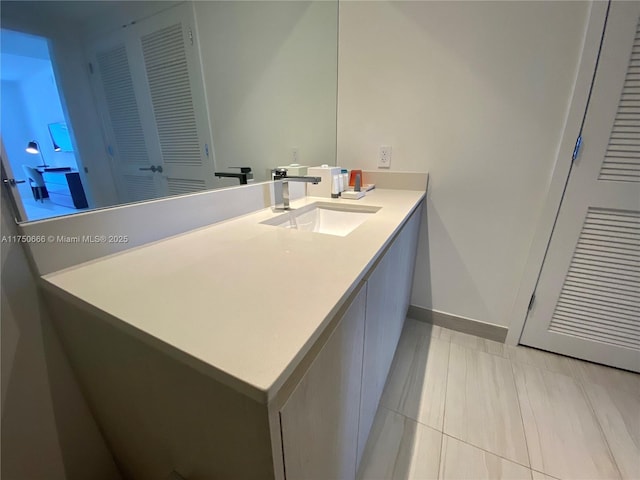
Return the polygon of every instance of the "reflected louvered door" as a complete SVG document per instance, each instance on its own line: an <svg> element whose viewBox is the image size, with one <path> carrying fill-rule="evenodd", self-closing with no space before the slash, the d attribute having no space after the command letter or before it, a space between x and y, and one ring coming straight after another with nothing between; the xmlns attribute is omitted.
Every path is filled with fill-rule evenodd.
<svg viewBox="0 0 640 480"><path fill-rule="evenodd" d="M541 272L534 301L521 338L523 344L634 371L640 371L640 21L640 4L636 2L613 2L608 19L600 62L583 131L583 149L572 169L558 217Z"/></svg>
<svg viewBox="0 0 640 480"><path fill-rule="evenodd" d="M162 186L150 170L140 170L151 167L151 161L156 154L153 149L153 126L144 123L141 108L141 100L145 95L139 76L136 78L131 56L131 40L119 32L93 43L90 48L90 75L98 109L101 116L106 142L106 153L111 162L111 168L119 198L120 204L151 199L162 195Z"/></svg>
<svg viewBox="0 0 640 480"><path fill-rule="evenodd" d="M214 187L214 159L200 62L193 10L192 5L184 4L157 15L138 25L139 39L147 83L150 107L156 129L157 142L160 150L163 184L166 194L173 195L200 191Z"/></svg>
<svg viewBox="0 0 640 480"><path fill-rule="evenodd" d="M89 56L94 69L92 76L98 107L101 112L113 171L122 201L135 201L200 191L213 187L215 166L195 28L193 5L184 3L135 23L101 38L89 47Z"/></svg>

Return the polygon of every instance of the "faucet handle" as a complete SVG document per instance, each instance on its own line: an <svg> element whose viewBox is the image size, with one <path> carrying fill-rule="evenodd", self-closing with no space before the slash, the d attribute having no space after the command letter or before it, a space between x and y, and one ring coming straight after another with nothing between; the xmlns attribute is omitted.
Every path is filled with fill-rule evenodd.
<svg viewBox="0 0 640 480"><path fill-rule="evenodd" d="M235 166L231 166L228 168L240 169L241 173L249 173L252 171L251 167Z"/></svg>
<svg viewBox="0 0 640 480"><path fill-rule="evenodd" d="M285 168L276 168L272 170L274 180L282 179L287 177L287 169Z"/></svg>

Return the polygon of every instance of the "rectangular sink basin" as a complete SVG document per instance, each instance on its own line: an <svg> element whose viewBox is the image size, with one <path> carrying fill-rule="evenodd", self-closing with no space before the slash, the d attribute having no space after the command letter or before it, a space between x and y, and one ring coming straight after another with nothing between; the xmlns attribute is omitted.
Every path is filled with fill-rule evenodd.
<svg viewBox="0 0 640 480"><path fill-rule="evenodd" d="M286 228L339 236L346 236L377 212L381 207L357 205L348 205L316 202L301 208L288 211L274 218L261 222L263 224Z"/></svg>

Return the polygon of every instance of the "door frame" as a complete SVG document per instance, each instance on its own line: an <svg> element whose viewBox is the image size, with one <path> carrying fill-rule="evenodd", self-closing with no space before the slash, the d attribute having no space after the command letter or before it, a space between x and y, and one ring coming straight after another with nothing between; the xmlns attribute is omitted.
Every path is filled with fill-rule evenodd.
<svg viewBox="0 0 640 480"><path fill-rule="evenodd" d="M599 54L604 25L609 6L608 2L592 1L583 39L583 46L572 94L565 121L561 140L557 153L555 163L542 210L531 245L518 291L510 316L512 320L504 343L511 345L518 345L528 315L530 302L535 291L563 197L566 185L571 171L573 154L588 104L590 91Z"/></svg>
<svg viewBox="0 0 640 480"><path fill-rule="evenodd" d="M26 210L22 201L22 198L16 186L4 183L10 179L15 179L15 173L12 168L5 149L2 137L0 135L0 152L1 184L0 188L4 188L7 192L7 197L11 204L11 209L16 223L28 221Z"/></svg>

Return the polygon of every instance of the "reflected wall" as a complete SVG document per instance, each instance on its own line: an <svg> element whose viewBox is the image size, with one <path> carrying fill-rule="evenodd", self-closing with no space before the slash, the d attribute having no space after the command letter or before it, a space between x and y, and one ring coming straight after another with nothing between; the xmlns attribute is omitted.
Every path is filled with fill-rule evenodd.
<svg viewBox="0 0 640 480"><path fill-rule="evenodd" d="M185 5L193 11L194 23L192 35L199 48L197 74L202 86L202 94L195 103L206 111L205 122L199 122L199 128L210 135L200 146L210 159L197 174L206 180L206 189L239 185L236 178L215 178L215 171L228 172L239 166L251 167L255 182L268 180L270 169L295 161L304 165L335 164L336 146L337 48L337 2L328 1L306 2L245 1L151 2L2 2L1 27L49 38L52 59L65 115L78 165L78 169L91 208L100 208L130 202L132 198L124 194L115 156L108 109L101 105L101 94L91 73L92 50L101 40L138 27ZM149 141L154 134L145 139L147 152L161 151ZM160 165L157 154L149 165ZM154 181L163 181L160 174Z"/></svg>

